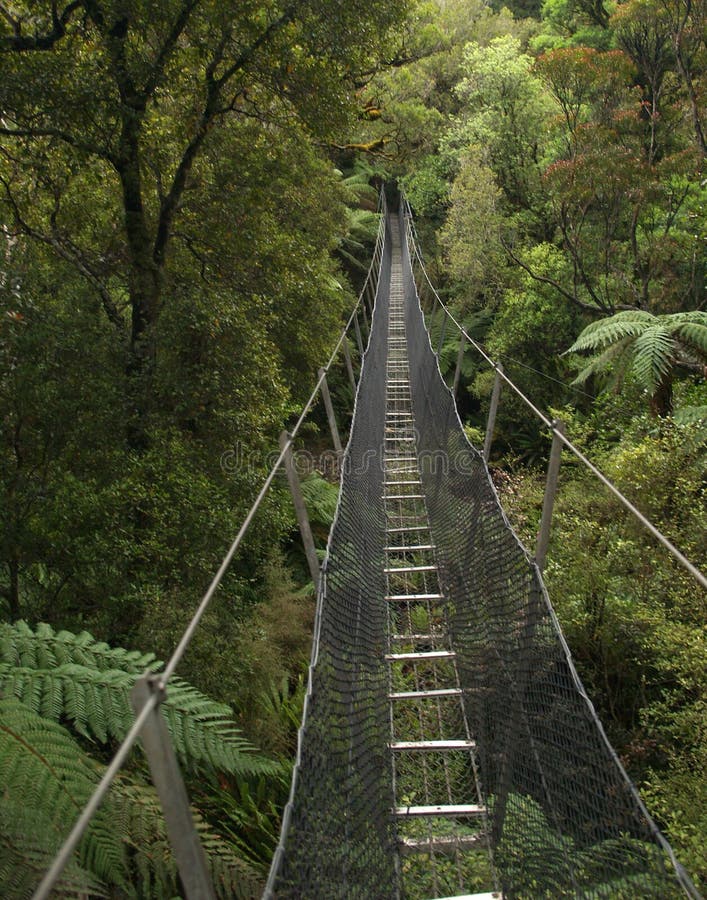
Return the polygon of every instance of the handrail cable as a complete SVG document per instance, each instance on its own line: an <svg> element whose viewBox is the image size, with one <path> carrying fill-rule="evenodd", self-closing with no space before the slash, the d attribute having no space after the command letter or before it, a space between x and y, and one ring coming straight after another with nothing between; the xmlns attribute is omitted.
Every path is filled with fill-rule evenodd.
<svg viewBox="0 0 707 900"><path fill-rule="evenodd" d="M498 363L492 359L479 343L471 337L442 300L430 279L420 253L413 227L411 226L412 218L409 202L405 199L405 203L408 239L411 244L423 275L436 300L452 322L466 339L495 371L498 376L510 387L525 404L543 423L616 497L635 517L675 558L703 587L707 590L707 577L625 496L572 442L557 426L556 420L548 418L505 373Z"/></svg>
<svg viewBox="0 0 707 900"><path fill-rule="evenodd" d="M170 658L161 673L157 673L157 690L150 695L143 705L93 793L33 895L32 900L45 900L68 863L86 828L105 797L114 779L127 758L149 716L160 702L164 690L182 658L196 630L274 479L286 455L291 448L302 424L313 406L325 377L333 363L361 306L372 275L377 252L385 233L385 219L382 215L375 243L376 247L363 286L353 309L326 364L323 368L312 392L270 471L218 569ZM378 210L380 213L383 194L381 190Z"/></svg>

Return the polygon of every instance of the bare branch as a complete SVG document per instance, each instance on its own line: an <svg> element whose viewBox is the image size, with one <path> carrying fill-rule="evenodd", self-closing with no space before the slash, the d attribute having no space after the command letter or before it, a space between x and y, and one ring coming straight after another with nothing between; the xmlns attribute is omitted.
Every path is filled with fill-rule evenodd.
<svg viewBox="0 0 707 900"><path fill-rule="evenodd" d="M206 72L206 82L207 96L198 125L183 154L174 176L169 192L161 205L160 215L153 252L153 259L158 266L162 265L175 214L193 164L214 121L222 111L221 94L231 79L249 63L258 51L264 46L284 27L294 19L296 10L295 5L290 5L279 18L272 22L248 48L244 50L224 72L216 79L215 72L225 50L226 38L221 42ZM239 90L231 102L235 104Z"/></svg>
<svg viewBox="0 0 707 900"><path fill-rule="evenodd" d="M550 285L558 291L562 296L581 309L596 315L607 311L603 306L585 302L580 299L575 293L571 293L558 282L546 276L540 275L534 271L519 257L515 254L508 243L501 237L502 245L514 263L524 270L533 280ZM627 306L621 306L622 309L632 309L635 307Z"/></svg>
<svg viewBox="0 0 707 900"><path fill-rule="evenodd" d="M0 176L0 183L3 187L17 225L25 235L52 248L57 255L74 266L82 276L88 280L98 292L103 308L110 322L121 331L125 330L125 320L116 306L110 293L82 251L70 242L63 241L55 227L53 234L49 235L41 232L28 223L24 217L7 181L4 177Z"/></svg>
<svg viewBox="0 0 707 900"><path fill-rule="evenodd" d="M69 132L56 128L14 128L0 127L0 135L12 138L55 138L89 155L97 156L115 165L115 160L113 156L105 147L87 142L77 138Z"/></svg>
<svg viewBox="0 0 707 900"><path fill-rule="evenodd" d="M18 52L45 51L51 49L66 33L66 27L75 11L82 6L82 0L72 0L64 9L60 15L57 10L56 3L52 3L52 30L42 35L30 36L22 33L22 21L13 17L4 5L0 5L0 13L9 23L13 30L13 34L0 37L0 49Z"/></svg>

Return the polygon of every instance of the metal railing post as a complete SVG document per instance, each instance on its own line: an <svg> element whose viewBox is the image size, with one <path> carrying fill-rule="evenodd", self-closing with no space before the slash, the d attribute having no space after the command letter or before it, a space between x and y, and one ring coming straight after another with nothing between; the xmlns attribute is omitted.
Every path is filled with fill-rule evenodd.
<svg viewBox="0 0 707 900"><path fill-rule="evenodd" d="M362 302L361 307L366 332L370 335L370 327L366 307L365 296L364 298L364 302Z"/></svg>
<svg viewBox="0 0 707 900"><path fill-rule="evenodd" d="M354 323L355 333L357 344L359 351L361 361L364 354L364 349L360 326L358 319L358 313L354 317Z"/></svg>
<svg viewBox="0 0 707 900"><path fill-rule="evenodd" d="M321 383L320 389L324 403L333 443L336 453L340 459L343 451L335 415L326 377L326 369L320 368L318 372Z"/></svg>
<svg viewBox="0 0 707 900"><path fill-rule="evenodd" d="M562 446L562 442L558 434L564 435L564 423L557 419L552 421L553 433L553 439L548 467L547 476L540 527L537 540L535 560L541 572L543 571L549 542L553 510L558 482Z"/></svg>
<svg viewBox="0 0 707 900"><path fill-rule="evenodd" d="M498 363L495 368L495 377L492 392L485 436L484 440L483 453L484 460L488 465L495 426L495 422L499 404L502 381L501 374L503 370L502 364Z"/></svg>
<svg viewBox="0 0 707 900"><path fill-rule="evenodd" d="M185 786L167 727L158 703L147 718L141 732L142 743L147 757L153 782L157 791L164 814L168 835L187 900L215 900L216 896L213 887L206 857L195 827ZM131 703L136 714L140 712L153 693L165 692L160 686L159 675L145 675L137 680L131 691Z"/></svg>
<svg viewBox="0 0 707 900"><path fill-rule="evenodd" d="M279 438L280 451L285 451L283 462L295 510L310 573L316 590L318 585L320 569L305 503L302 495L299 477L296 470L290 442L290 436L287 431L282 431Z"/></svg>
<svg viewBox="0 0 707 900"><path fill-rule="evenodd" d="M453 383L452 394L456 397L459 385L461 371L466 343L466 337L463 332L460 332L460 343L457 358Z"/></svg>
<svg viewBox="0 0 707 900"><path fill-rule="evenodd" d="M350 349L347 336L345 334L342 344L346 368L354 396L356 393L357 385L354 373Z"/></svg>
<svg viewBox="0 0 707 900"><path fill-rule="evenodd" d="M373 284L373 280L369 279L366 284L366 288L364 294L364 305L369 314L372 316L375 301L376 289Z"/></svg>
<svg viewBox="0 0 707 900"><path fill-rule="evenodd" d="M442 308L443 314L443 319L441 327L440 334L439 342L437 352L437 357L439 361L439 359L443 346L446 333L447 321L448 317L447 314L446 309Z"/></svg>

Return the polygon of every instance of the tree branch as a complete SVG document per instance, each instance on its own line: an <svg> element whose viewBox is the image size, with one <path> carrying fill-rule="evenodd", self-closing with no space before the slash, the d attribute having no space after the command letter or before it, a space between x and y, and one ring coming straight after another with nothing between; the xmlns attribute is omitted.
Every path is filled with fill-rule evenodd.
<svg viewBox="0 0 707 900"><path fill-rule="evenodd" d="M184 30L194 9L198 4L199 0L184 0L181 9L170 30L153 65L150 74L143 85L141 93L146 97L151 97L162 78L167 61L177 42Z"/></svg>
<svg viewBox="0 0 707 900"><path fill-rule="evenodd" d="M222 112L219 101L223 90L231 79L250 62L256 52L268 43L278 31L295 18L296 6L290 5L280 17L270 24L252 44L238 56L217 79L215 72L225 50L226 38L221 42L206 72L207 98L196 131L185 149L174 176L169 192L162 203L152 257L158 266L162 265L174 218L190 172L203 143L216 117ZM234 104L243 89L235 93L230 105Z"/></svg>
<svg viewBox="0 0 707 900"><path fill-rule="evenodd" d="M597 315L607 311L602 308L592 303L587 303L581 300L574 294L570 292L555 280L548 277L540 275L534 271L514 253L509 244L501 237L501 244L512 260L515 263L527 273L533 280L550 285L558 291L561 295L584 311L590 312ZM631 309L634 307L621 307Z"/></svg>
<svg viewBox="0 0 707 900"><path fill-rule="evenodd" d="M0 5L0 13L8 22L13 30L13 35L5 35L0 38L0 49L18 52L43 51L51 49L66 33L66 27L74 12L82 6L82 0L72 0L59 15L56 2L52 2L52 30L43 35L28 36L22 33L22 20L14 18L4 5Z"/></svg>
<svg viewBox="0 0 707 900"><path fill-rule="evenodd" d="M0 135L13 138L39 138L44 137L55 138L89 155L98 156L115 166L115 158L107 149L95 144L84 142L68 132L55 128L14 128L0 127Z"/></svg>
<svg viewBox="0 0 707 900"><path fill-rule="evenodd" d="M4 177L0 176L0 183L3 187L17 225L25 235L52 248L60 257L74 266L82 276L88 280L98 292L104 310L110 322L120 330L125 331L125 320L116 306L110 293L85 257L77 247L69 242L68 248L62 240L55 227L52 235L44 234L30 225L24 218L8 183Z"/></svg>

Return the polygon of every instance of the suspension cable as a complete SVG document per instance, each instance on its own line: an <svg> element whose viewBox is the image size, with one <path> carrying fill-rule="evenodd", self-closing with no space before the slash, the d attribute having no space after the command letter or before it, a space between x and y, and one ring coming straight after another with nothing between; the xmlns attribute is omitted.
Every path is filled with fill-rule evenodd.
<svg viewBox="0 0 707 900"><path fill-rule="evenodd" d="M437 302L455 326L470 344L495 371L497 375L506 383L545 426L554 435L588 468L633 515L674 557L703 587L707 590L707 577L622 493L572 442L556 425L554 421L544 414L505 373L498 362L494 361L478 342L471 337L442 300L430 279L423 261L416 238L410 206L408 200L404 199L407 226L408 243L412 248L423 275Z"/></svg>
<svg viewBox="0 0 707 900"><path fill-rule="evenodd" d="M151 694L137 714L133 723L55 858L33 895L33 900L46 900L70 859L91 820L108 792L113 781L125 762L149 716L160 702L159 698L186 651L200 623L234 556L243 540L287 453L290 449L303 423L315 402L325 377L332 365L364 300L364 295L373 276L374 262L385 233L385 198L381 190L378 210L381 216L373 257L357 301L312 392L253 503L232 543L163 671L157 675L160 690Z"/></svg>

